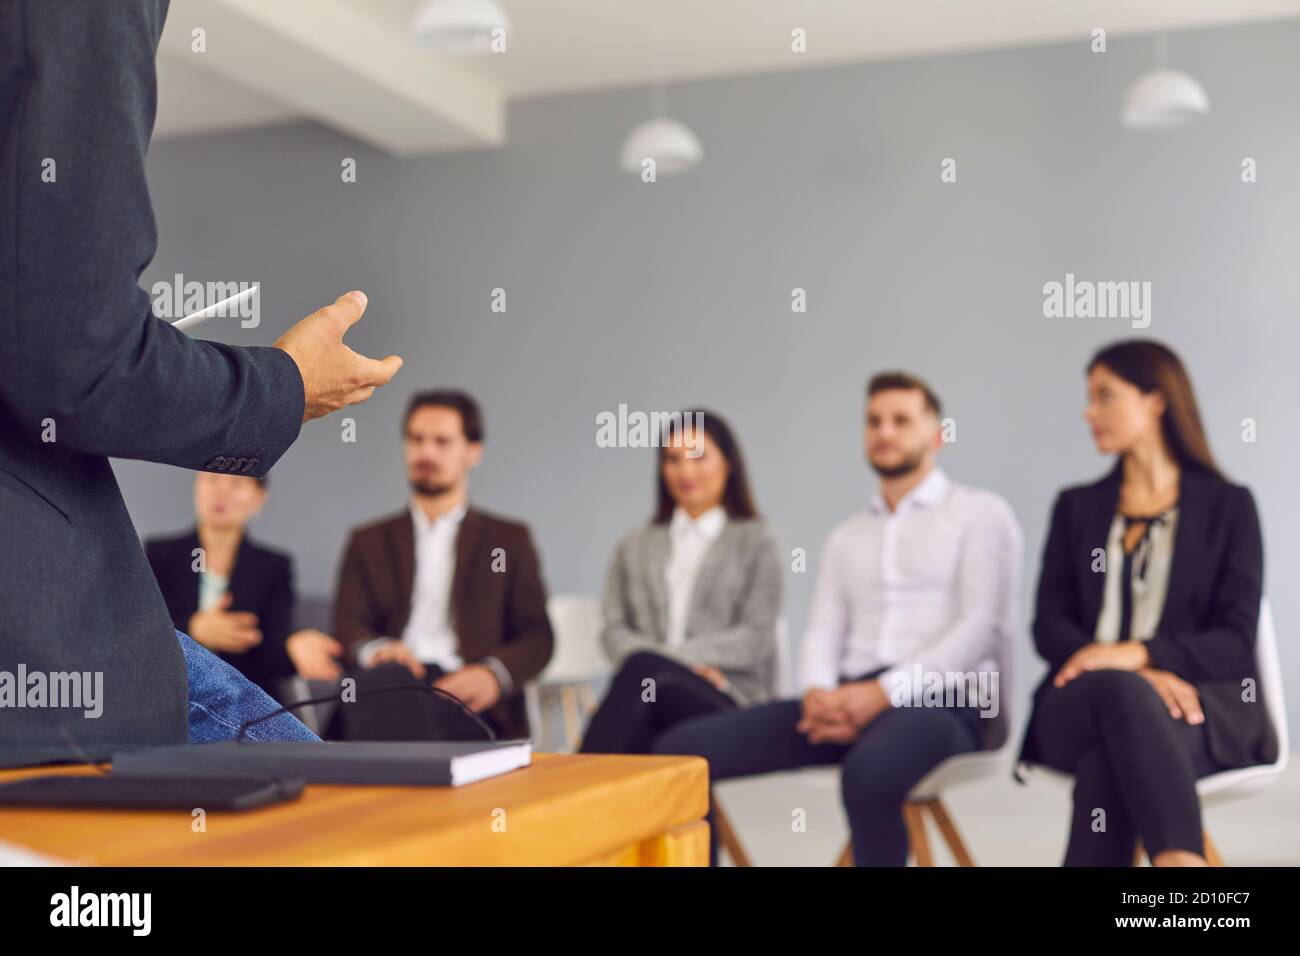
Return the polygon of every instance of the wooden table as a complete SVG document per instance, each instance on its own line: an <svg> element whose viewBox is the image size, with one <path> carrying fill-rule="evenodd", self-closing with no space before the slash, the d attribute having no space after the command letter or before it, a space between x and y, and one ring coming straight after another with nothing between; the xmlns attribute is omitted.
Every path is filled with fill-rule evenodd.
<svg viewBox="0 0 1300 956"><path fill-rule="evenodd" d="M120 811L0 808L0 840L67 863L86 865L176 866L273 865L545 865L702 866L708 863L707 766L702 758L682 757L537 754L528 768L459 788L310 786L296 802L243 813L208 813L204 832L196 832L195 818L188 811ZM0 772L0 782L52 771L44 769ZM58 772L93 773L89 768L67 768Z"/></svg>

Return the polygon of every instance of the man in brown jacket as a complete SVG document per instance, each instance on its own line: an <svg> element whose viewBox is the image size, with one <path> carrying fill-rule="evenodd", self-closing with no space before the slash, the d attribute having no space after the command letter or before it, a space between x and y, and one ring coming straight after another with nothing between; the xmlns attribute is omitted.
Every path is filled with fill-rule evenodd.
<svg viewBox="0 0 1300 956"><path fill-rule="evenodd" d="M460 710L440 696L409 693L366 694L378 688L428 683L455 696L504 738L527 736L529 731L522 693L525 683L541 671L551 656L553 643L539 561L526 525L488 514L468 505L468 475L482 458L483 421L476 400L461 391L437 390L415 394L408 405L404 423L405 460L412 493L407 510L353 531L340 568L335 609L335 634L356 666L356 703L343 705L335 731L348 739L455 739L480 735Z"/></svg>

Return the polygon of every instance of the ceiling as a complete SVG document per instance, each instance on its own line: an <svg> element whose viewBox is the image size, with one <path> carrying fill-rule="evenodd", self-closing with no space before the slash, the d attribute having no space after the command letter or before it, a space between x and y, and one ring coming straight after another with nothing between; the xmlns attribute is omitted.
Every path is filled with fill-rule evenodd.
<svg viewBox="0 0 1300 956"><path fill-rule="evenodd" d="M470 59L439 57L416 46L407 28L419 0L173 0L159 56L159 137L265 125L310 117L382 150L399 155L504 145L506 103L515 98L648 84L657 76L669 81L775 71L1088 38L1093 28L1104 27L1110 37L1300 15L1299 0L899 0L500 0L514 22L507 52ZM791 30L806 30L807 53L791 53ZM193 29L205 30L206 52L192 49Z"/></svg>

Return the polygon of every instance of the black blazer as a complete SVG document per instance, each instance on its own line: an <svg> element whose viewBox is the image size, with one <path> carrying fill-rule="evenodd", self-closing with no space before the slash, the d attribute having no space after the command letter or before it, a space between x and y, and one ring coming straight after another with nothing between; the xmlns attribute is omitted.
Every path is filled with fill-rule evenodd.
<svg viewBox="0 0 1300 956"><path fill-rule="evenodd" d="M1206 719L1209 751L1225 769L1272 762L1277 756L1277 739L1261 695L1254 654L1262 589L1263 551L1259 520L1251 492L1202 469L1184 468L1180 482L1179 514L1165 604L1155 635L1146 643L1152 667L1170 671L1197 687ZM1034 695L1034 706L1051 687L1051 678L1075 651L1092 642L1103 599L1104 573L1092 571L1095 549L1104 549L1117 508L1123 468L1120 464L1097 483L1064 489L1056 500L1042 560L1033 627L1035 646L1050 668ZM1041 763L1034 744L1032 715L1022 746L1021 759ZM1243 701L1243 680L1252 679L1256 692L1254 702Z"/></svg>
<svg viewBox="0 0 1300 956"><path fill-rule="evenodd" d="M150 297L137 281L154 254L157 235L144 171L155 111L155 53L167 8L166 0L54 3L44 0L0 0L0 412L0 670L101 673L104 707L98 719L68 708L9 708L0 719L0 765L107 755L120 747L184 743L188 738L187 673L171 622L110 466L108 456L164 463L183 468L264 476L297 437L303 416L304 385L292 357L276 348L239 348L192 339L152 313Z"/></svg>
<svg viewBox="0 0 1300 956"><path fill-rule="evenodd" d="M230 577L231 610L252 612L258 616L263 641L243 654L217 654L274 697L280 699L280 682L296 674L285 643L291 631L294 600L292 560L287 554L255 544L245 532L241 540ZM188 633L188 620L198 609L200 575L193 571L194 549L201 547L196 528L179 537L149 540L145 544L146 553L176 629Z"/></svg>

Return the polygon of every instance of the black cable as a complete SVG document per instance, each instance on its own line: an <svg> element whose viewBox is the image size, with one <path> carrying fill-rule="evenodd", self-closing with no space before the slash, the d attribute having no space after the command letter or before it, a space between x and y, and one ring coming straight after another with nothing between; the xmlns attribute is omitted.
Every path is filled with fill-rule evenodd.
<svg viewBox="0 0 1300 956"><path fill-rule="evenodd" d="M498 739L495 731L461 700L453 694L437 686L404 684L368 689L363 693L367 695L399 691L420 691L443 696L451 700L484 731L487 740L494 741ZM333 702L338 698L336 692L326 696L300 701L293 704L284 706L263 716L246 721L242 724L235 738L236 742L243 740L246 731L254 725L304 706ZM358 694L358 703L362 695Z"/></svg>
<svg viewBox="0 0 1300 956"><path fill-rule="evenodd" d="M104 776L112 776L111 771L101 765L108 763L107 759L94 760L80 747L64 725L60 724L59 729L62 736L72 749L81 759L79 765L88 765Z"/></svg>

